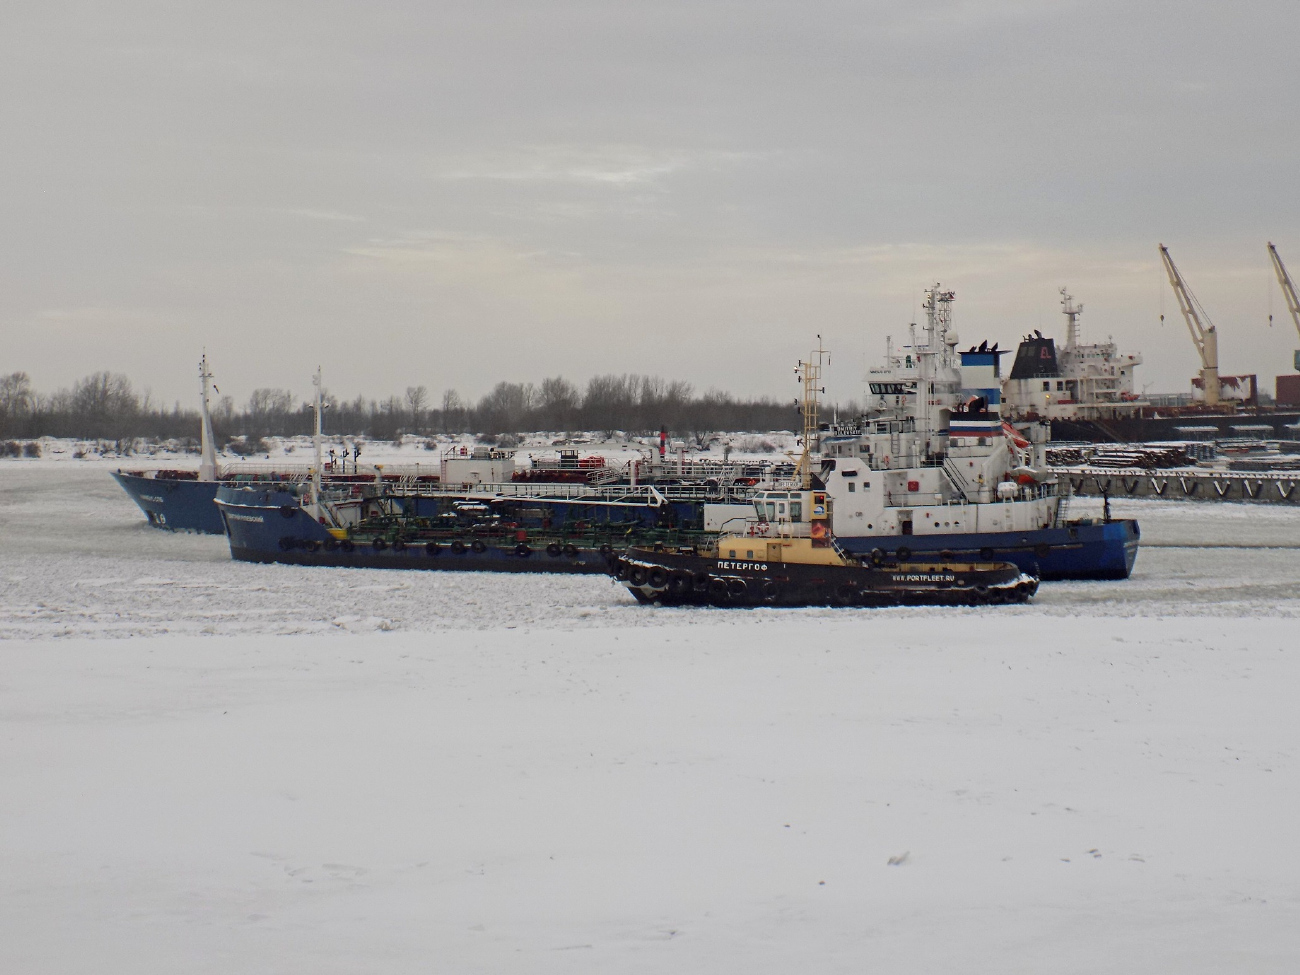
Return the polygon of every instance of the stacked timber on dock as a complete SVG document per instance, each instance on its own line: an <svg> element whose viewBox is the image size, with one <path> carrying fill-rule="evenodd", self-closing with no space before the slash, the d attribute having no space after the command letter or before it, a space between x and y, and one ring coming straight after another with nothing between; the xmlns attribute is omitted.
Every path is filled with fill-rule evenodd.
<svg viewBox="0 0 1300 975"><path fill-rule="evenodd" d="M1111 469L1163 469L1189 466L1192 462L1184 445L1175 443L1142 445L1110 444L1098 445L1091 459L1090 466Z"/></svg>

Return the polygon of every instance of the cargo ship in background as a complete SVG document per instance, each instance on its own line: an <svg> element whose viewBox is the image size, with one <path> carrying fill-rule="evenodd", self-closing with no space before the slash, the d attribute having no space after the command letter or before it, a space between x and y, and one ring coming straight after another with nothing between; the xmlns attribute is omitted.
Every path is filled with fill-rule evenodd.
<svg viewBox="0 0 1300 975"><path fill-rule="evenodd" d="M309 465L240 463L218 464L210 407L213 376L204 353L200 361L200 460L197 470L167 468L147 469L119 469L111 475L143 512L149 524L160 529L216 534L225 533L224 523L214 503L217 492L224 484L275 485L300 483L312 476ZM360 473L354 453L352 471L348 473L347 457L334 457L323 472L327 481L343 483L372 480L374 475ZM390 471L388 477L428 478L432 476L417 465L412 470ZM477 453L473 459L476 464L481 461Z"/></svg>
<svg viewBox="0 0 1300 975"><path fill-rule="evenodd" d="M1219 439L1300 440L1300 375L1278 375L1274 406L1261 405L1256 375L1219 375L1218 332L1163 245L1159 246L1160 257L1203 368L1191 382L1191 403L1176 406L1152 404L1136 392L1134 369L1142 363L1141 355L1120 354L1114 341L1087 345L1079 341L1079 318L1083 309L1062 287L1062 309L1067 321L1066 344L1058 350L1053 339L1037 331L1021 340L1011 370L1003 385L1005 416L1014 421L1042 421L1049 424L1053 440L1093 442L1140 442ZM1300 333L1300 300L1274 245L1268 244L1268 252L1294 324ZM1300 370L1300 352L1296 353L1295 369Z"/></svg>
<svg viewBox="0 0 1300 975"><path fill-rule="evenodd" d="M604 488L657 486L659 493L682 497L697 505L731 500L736 489L750 487L783 463L766 461L719 462L687 458L684 444L677 442L674 456L663 433L657 454L638 443L642 456L625 463L614 463L598 453L581 456L576 448L562 446L550 456L531 457L528 467L516 467L516 451L480 444L455 443L441 449L434 464L361 464L359 447L318 459L322 485L348 492L371 491L376 483L395 495L441 485L441 493L484 494L482 485L497 485L496 492L515 490L510 485L582 485L599 495ZM201 400L201 440L199 469L119 469L112 476L144 513L149 524L164 529L224 535L227 527L214 501L222 488L248 488L299 495L312 480L316 464L252 463L218 464L210 410L211 375L205 355L200 362Z"/></svg>
<svg viewBox="0 0 1300 975"><path fill-rule="evenodd" d="M210 408L210 394L213 378L204 352L199 367L201 390L201 428L200 463L197 471L169 469L119 470L111 475L144 513L149 525L172 530L219 534L225 529L213 501L221 479L218 469Z"/></svg>

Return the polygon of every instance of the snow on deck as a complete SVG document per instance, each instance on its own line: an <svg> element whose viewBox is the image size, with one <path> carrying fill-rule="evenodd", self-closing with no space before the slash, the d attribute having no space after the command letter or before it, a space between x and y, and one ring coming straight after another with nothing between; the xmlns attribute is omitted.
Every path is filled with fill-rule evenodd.
<svg viewBox="0 0 1300 975"><path fill-rule="evenodd" d="M639 606L608 580L250 566L230 563L223 539L153 531L98 464L0 467L0 804L0 971L31 972L1121 972L1293 971L1300 962L1295 707L1299 695L1297 551L1300 514L1286 509L1156 503L1113 505L1141 519L1146 543L1129 583L1048 583L1025 609L666 611Z"/></svg>

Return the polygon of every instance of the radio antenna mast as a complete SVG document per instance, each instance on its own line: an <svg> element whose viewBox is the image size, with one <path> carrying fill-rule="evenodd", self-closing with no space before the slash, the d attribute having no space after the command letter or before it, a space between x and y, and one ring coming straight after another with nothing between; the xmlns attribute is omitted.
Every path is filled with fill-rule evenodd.
<svg viewBox="0 0 1300 975"><path fill-rule="evenodd" d="M818 438L819 431L818 414L818 395L826 392L820 384L823 366L830 363L830 353L822 347L822 336L818 334L818 348L811 353L808 362L800 360L795 370L797 380L803 384L803 395L800 407L803 423L802 452L794 473L801 479L803 490L810 490L812 485L811 452L813 442Z"/></svg>

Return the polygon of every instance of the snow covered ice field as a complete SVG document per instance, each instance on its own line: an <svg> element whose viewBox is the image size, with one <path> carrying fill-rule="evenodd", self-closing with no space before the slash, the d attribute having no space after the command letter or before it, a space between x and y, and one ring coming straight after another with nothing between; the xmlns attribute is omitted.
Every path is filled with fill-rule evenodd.
<svg viewBox="0 0 1300 975"><path fill-rule="evenodd" d="M675 612L641 607L608 580L310 569L232 564L223 539L153 531L99 463L8 462L0 471L0 972L860 972L1293 972L1300 964L1300 847L1295 843L1300 511L1283 507L1128 502L1115 507L1142 520L1145 546L1129 582L1046 584L1031 607L978 610Z"/></svg>

